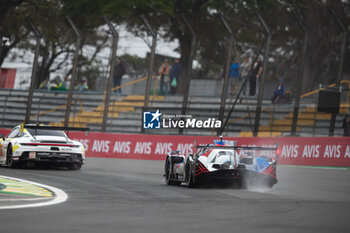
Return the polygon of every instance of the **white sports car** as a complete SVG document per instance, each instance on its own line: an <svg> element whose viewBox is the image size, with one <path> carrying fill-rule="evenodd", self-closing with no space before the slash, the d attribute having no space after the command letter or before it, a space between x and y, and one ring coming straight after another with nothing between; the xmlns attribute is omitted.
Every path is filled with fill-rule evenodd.
<svg viewBox="0 0 350 233"><path fill-rule="evenodd" d="M29 166L33 166L37 163L54 163L66 166L70 169L80 169L85 162L85 151L83 145L79 142L69 139L64 131L87 131L87 128L60 127L56 127L37 125L22 125L15 126L6 137L2 136L0 139L0 163L9 167L14 167L20 164Z"/></svg>

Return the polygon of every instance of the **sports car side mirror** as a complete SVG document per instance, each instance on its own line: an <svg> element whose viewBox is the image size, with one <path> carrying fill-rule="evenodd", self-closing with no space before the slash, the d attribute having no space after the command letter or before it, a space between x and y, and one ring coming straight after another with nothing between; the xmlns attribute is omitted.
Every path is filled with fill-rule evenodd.
<svg viewBox="0 0 350 233"><path fill-rule="evenodd" d="M4 140L5 140L5 138L4 134L0 134L0 138Z"/></svg>

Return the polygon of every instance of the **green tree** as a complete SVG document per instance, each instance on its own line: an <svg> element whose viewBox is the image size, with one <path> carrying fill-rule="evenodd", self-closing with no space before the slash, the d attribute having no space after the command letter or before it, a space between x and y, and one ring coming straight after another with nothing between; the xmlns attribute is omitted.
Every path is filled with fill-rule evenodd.
<svg viewBox="0 0 350 233"><path fill-rule="evenodd" d="M68 24L64 14L61 13L61 1L57 0L52 0L48 1L42 0L26 0L14 8L11 14L8 14L5 18L6 27L3 28L11 33L11 37L15 38L12 44L6 48L6 54L4 50L0 61L0 65L11 49L15 47L21 49L21 51L33 52L35 48L35 39L29 28L26 24L25 17L30 17L38 29L42 37L40 45L40 55L35 86L38 87L42 81L49 78L51 73L59 71L64 71L70 72L71 68L67 69L71 64L75 50L75 39L71 29ZM73 18L82 36L81 50L78 67L82 70L81 74L85 73L89 70L91 65L95 62L97 54L105 47L108 39L108 35L99 32L96 26L102 23L94 24L98 19L91 20L85 16L80 18L79 15ZM88 46L90 53L83 52ZM28 61L28 57L23 57L23 61ZM88 82L93 83L92 79Z"/></svg>
<svg viewBox="0 0 350 233"><path fill-rule="evenodd" d="M303 87L305 91L312 89L320 82L330 82L335 80L341 34L336 22L329 12L331 6L341 17L345 24L349 26L349 3L341 0L326 1L310 0L291 1L285 0L267 0L263 1L249 0L232 1L228 0L217 1L213 0L127 0L81 0L43 1L25 0L25 2L12 9L17 10L23 8L23 12L17 15L31 15L42 30L45 39L43 57L48 58L44 61L56 60L55 55L61 51L68 56L62 60L70 59L74 41L68 28L64 21L65 15L71 15L79 28L83 28L84 38L90 38L83 42L95 48L97 53L100 49L98 41L103 44L105 37L100 37L95 28L106 24L101 16L107 15L117 24L126 24L129 31L133 32L137 36L143 36L147 34L147 30L139 16L144 15L158 32L159 37L169 41L178 40L179 46L178 51L181 55L181 62L186 72L191 42L191 35L181 19L181 14L187 18L197 34L196 49L196 59L200 64L200 76L221 78L226 58L227 41L227 34L218 17L217 13L222 13L229 22L235 33L236 42L234 57L239 57L248 51L255 54L264 40L264 34L255 15L257 11L263 16L272 33L271 50L269 55L268 78L274 79L282 75L294 85L296 79L300 78L300 62L302 42L302 33L295 20L286 9L294 10L300 13L309 31L309 42L306 62L307 80L304 80ZM44 73L43 77L54 70L53 65L48 62L39 73ZM89 59L82 59L82 66L89 67ZM350 70L349 66L344 66L344 75L349 76ZM349 63L349 49L347 49L345 63ZM26 40L24 47L28 48L31 40ZM21 29L20 33L24 34L29 31ZM60 47L56 43L61 43L66 50ZM52 21L56 22L53 28Z"/></svg>
<svg viewBox="0 0 350 233"><path fill-rule="evenodd" d="M0 67L11 49L15 47L19 43L20 39L26 35L26 33L21 26L22 23L18 23L23 21L23 16L15 14L15 10L23 3L24 0L2 0L0 7L0 41ZM7 38L6 43L3 43L3 39Z"/></svg>

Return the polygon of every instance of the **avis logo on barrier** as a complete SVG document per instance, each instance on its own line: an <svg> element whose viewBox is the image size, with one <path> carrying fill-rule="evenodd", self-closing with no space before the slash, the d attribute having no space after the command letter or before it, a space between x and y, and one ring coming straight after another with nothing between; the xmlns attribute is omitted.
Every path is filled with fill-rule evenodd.
<svg viewBox="0 0 350 233"><path fill-rule="evenodd" d="M161 122L160 117L162 114L163 113L159 113L159 109L155 112L143 112L143 127L146 129L157 129L161 128Z"/></svg>

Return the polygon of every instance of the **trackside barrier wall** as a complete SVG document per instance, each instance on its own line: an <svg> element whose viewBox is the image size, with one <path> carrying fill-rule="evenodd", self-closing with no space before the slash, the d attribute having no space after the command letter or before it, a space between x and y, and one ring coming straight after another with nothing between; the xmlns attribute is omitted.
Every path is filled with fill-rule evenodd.
<svg viewBox="0 0 350 233"><path fill-rule="evenodd" d="M87 134L80 132L70 132L70 138L79 141L84 145L86 152L86 156L91 157L117 158L151 160L164 160L167 153L173 150L179 150L187 154L194 152L195 144L212 144L214 139L218 139L217 137L201 136L182 136L150 135L128 134L94 133ZM238 146L255 146L274 147L277 141L280 149L279 164L292 165L325 166L350 167L350 138L346 137L308 137L304 138L300 137L261 138L239 137L227 137L225 140L237 141ZM7 134L11 131L8 129L0 129L0 134Z"/></svg>

